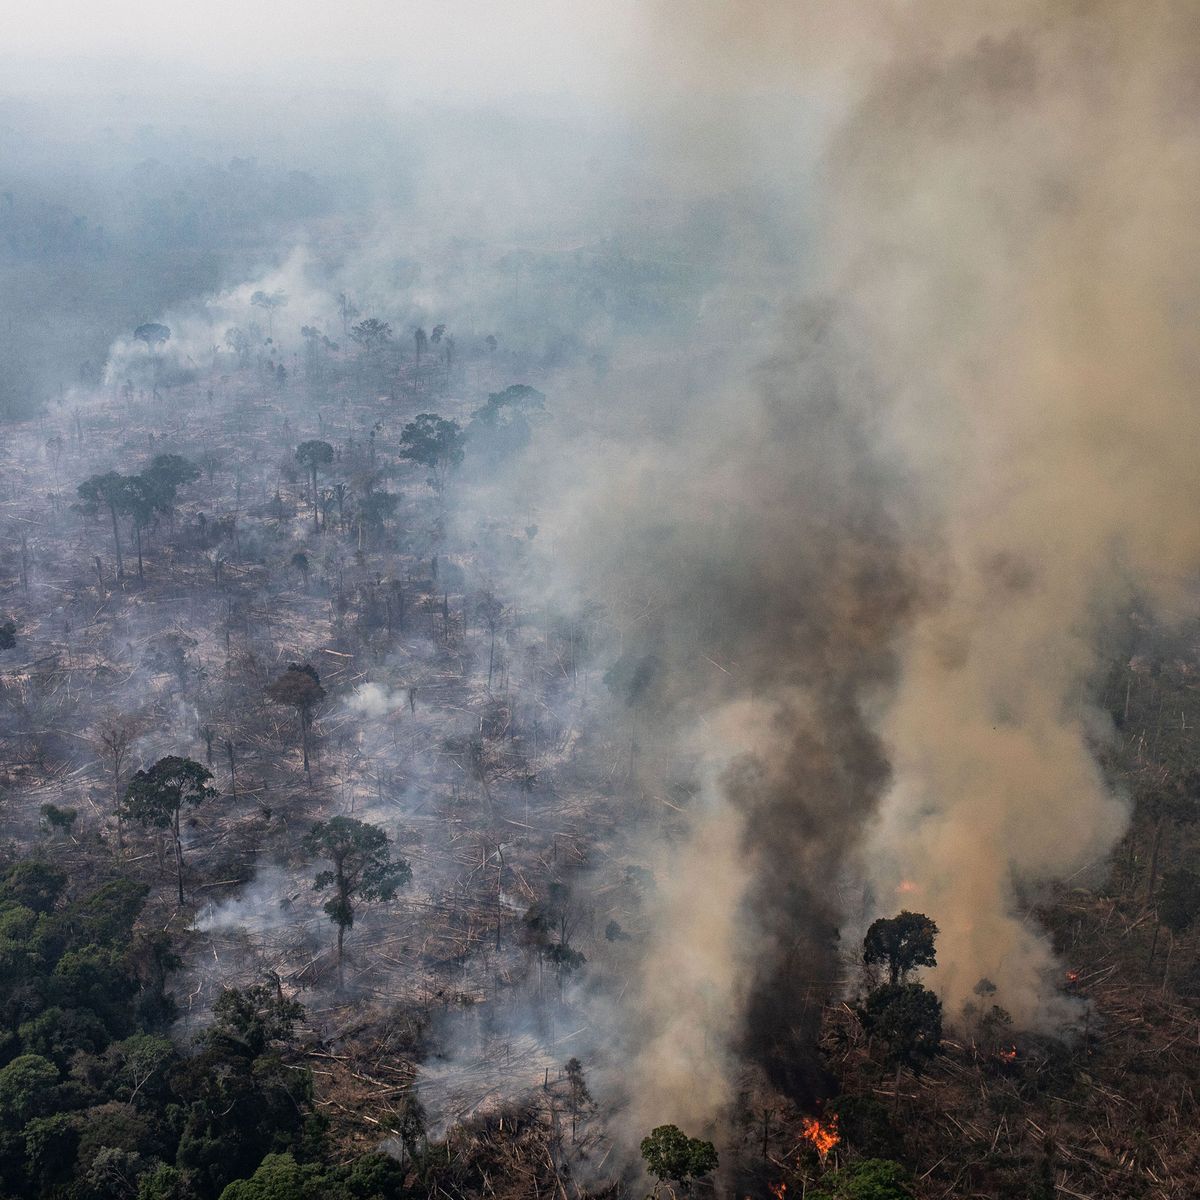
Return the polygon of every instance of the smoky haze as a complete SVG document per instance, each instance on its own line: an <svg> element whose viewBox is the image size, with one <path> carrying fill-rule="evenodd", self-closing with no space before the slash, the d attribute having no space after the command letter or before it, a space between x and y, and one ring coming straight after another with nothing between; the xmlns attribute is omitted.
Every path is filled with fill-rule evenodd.
<svg viewBox="0 0 1200 1200"><path fill-rule="evenodd" d="M263 340L261 295L284 294L268 352L296 375L305 344L347 340L345 298L394 322L398 339L445 318L475 354L476 392L496 382L483 337L502 329L501 368L551 397L526 447L494 471L471 459L420 553L426 561L444 529L471 579L528 612L604 613L594 667L609 683L601 700L558 713L620 746L632 807L612 857L652 875L635 945L594 946L597 968L632 965L626 987L598 978L588 1000L600 1090L624 1107L627 1140L663 1121L716 1129L748 1077L808 1105L828 1088L814 1049L823 999L854 984L859 938L871 918L919 908L939 924L938 966L926 976L955 1020L983 977L1022 1027L1062 1032L1074 1019L1050 945L1027 914L1040 889L1100 863L1125 827L1126 801L1106 785L1097 757L1109 732L1092 692L1108 632L1136 598L1170 621L1189 613L1200 546L1194 400L1200 20L1187 3L968 4L651 3L598 16L530 4L511 27L491 5L410 6L351 4L319 53L331 16L315 5L245 19L221 4L168 29L153 67L134 44L148 13L126 4L110 27L57 41L71 6L51 5L21 29L0 138L5 416L92 411L121 389L190 384L234 369L237 329ZM425 662L385 656L338 712L385 746ZM213 908L208 927L268 908L286 875L273 864L246 895ZM141 64L124 91L83 95L106 54ZM314 402L288 413L296 428L350 429L350 416ZM173 335L152 360L132 330L147 320L168 323ZM86 64L69 83L45 65L59 52ZM192 59L183 83L163 78L178 55ZM276 475L255 461L264 506ZM521 552L493 551L493 525ZM603 869L578 882L602 894Z"/></svg>

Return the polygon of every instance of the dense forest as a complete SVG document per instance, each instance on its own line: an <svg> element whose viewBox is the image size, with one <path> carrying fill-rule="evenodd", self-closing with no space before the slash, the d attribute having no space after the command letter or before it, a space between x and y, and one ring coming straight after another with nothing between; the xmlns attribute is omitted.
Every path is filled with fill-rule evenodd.
<svg viewBox="0 0 1200 1200"><path fill-rule="evenodd" d="M657 66L612 69L620 98L526 92L506 71L501 96L397 96L351 71L307 95L294 62L279 77L210 73L76 89L32 58L0 96L0 1196L41 1200L497 1200L712 1196L823 1200L1185 1200L1200 1193L1200 712L1194 447L1194 24L1180 3L1135 29L1116 0L1050 15L1032 0L998 16L933 3L909 25L794 8L648 5L637 31ZM451 56L426 30L422 54Z"/></svg>

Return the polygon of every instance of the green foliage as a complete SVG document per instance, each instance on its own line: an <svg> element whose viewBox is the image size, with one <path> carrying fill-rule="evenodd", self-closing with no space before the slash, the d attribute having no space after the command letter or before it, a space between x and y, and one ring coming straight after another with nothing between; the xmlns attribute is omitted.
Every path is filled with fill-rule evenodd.
<svg viewBox="0 0 1200 1200"><path fill-rule="evenodd" d="M323 907L332 922L343 928L353 926L355 907L362 902L388 901L395 898L398 888L411 880L411 870L407 862L390 858L387 835L382 829L350 817L335 817L326 822L318 822L304 839L303 846L308 856L330 860L333 870L324 870L315 877L314 886L318 891L334 887L335 894Z"/></svg>
<svg viewBox="0 0 1200 1200"><path fill-rule="evenodd" d="M884 1042L887 1048L887 1059L893 1065L903 1065L917 1071L939 1052L942 1026L941 1003L935 994L918 983L886 984L870 992L859 1015L868 1033Z"/></svg>
<svg viewBox="0 0 1200 1200"><path fill-rule="evenodd" d="M648 1171L660 1181L669 1180L681 1182L709 1174L718 1167L718 1154L712 1142L686 1136L677 1126L668 1124L656 1128L641 1141L640 1149Z"/></svg>
<svg viewBox="0 0 1200 1200"><path fill-rule="evenodd" d="M36 860L29 860L18 864L8 870L0 881L0 905L15 904L41 914L50 912L59 901L66 883L66 877L63 872L47 863Z"/></svg>
<svg viewBox="0 0 1200 1200"><path fill-rule="evenodd" d="M241 989L224 987L213 1008L214 1024L209 1037L234 1039L244 1045L254 1055L262 1054L270 1041L289 1041L293 1034L295 1023L304 1017L304 1008L299 1002L286 999L279 990L260 984Z"/></svg>
<svg viewBox="0 0 1200 1200"><path fill-rule="evenodd" d="M462 463L465 451L465 434L457 422L443 418L435 414L422 413L402 428L400 440L400 456L417 464L428 467L433 471L436 485L442 487L449 471Z"/></svg>
<svg viewBox="0 0 1200 1200"><path fill-rule="evenodd" d="M0 1123L11 1129L21 1128L31 1118L52 1112L56 1105L57 1086L60 1078L59 1069L46 1058L35 1054L22 1054L0 1069Z"/></svg>
<svg viewBox="0 0 1200 1200"><path fill-rule="evenodd" d="M936 966L935 940L938 932L936 924L926 915L905 910L893 918L879 918L871 924L864 939L863 959L866 964L887 963L890 984L902 983L907 975L918 966Z"/></svg>
<svg viewBox="0 0 1200 1200"><path fill-rule="evenodd" d="M122 809L125 817L150 827L165 828L177 827L181 809L185 806L194 807L217 796L217 791L207 785L214 775L205 766L193 760L178 756L168 756L158 760L149 770L139 770L128 783Z"/></svg>
<svg viewBox="0 0 1200 1200"><path fill-rule="evenodd" d="M220 1200L398 1200L404 1193L404 1172L396 1161L383 1154L366 1154L347 1167L331 1167L299 1163L290 1153L268 1155L250 1177L230 1183L221 1194Z"/></svg>
<svg viewBox="0 0 1200 1200"><path fill-rule="evenodd" d="M811 1200L911 1200L913 1193L909 1188L910 1176L900 1164L889 1160L867 1158L858 1160L824 1176L815 1190L807 1192Z"/></svg>

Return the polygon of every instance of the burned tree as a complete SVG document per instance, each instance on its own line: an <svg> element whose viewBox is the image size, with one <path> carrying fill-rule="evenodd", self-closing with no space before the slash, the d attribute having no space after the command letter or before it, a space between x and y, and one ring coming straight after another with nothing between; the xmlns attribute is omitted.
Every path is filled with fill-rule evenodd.
<svg viewBox="0 0 1200 1200"><path fill-rule="evenodd" d="M314 880L314 889L322 891L332 887L335 894L324 904L324 910L337 928L338 989L344 987L344 938L346 930L353 926L357 909L364 903L389 901L395 898L398 888L411 880L411 869L406 861L390 857L387 835L382 829L353 818L340 816L315 824L304 840L304 851L312 857L328 860L333 869L320 872Z"/></svg>
<svg viewBox="0 0 1200 1200"><path fill-rule="evenodd" d="M177 869L178 901L181 906L184 902L183 881L183 858L180 825L181 812L184 806L194 807L217 796L216 790L208 786L213 772L193 760L177 756L168 756L159 760L149 769L136 772L126 790L123 815L148 827L171 830Z"/></svg>
<svg viewBox="0 0 1200 1200"><path fill-rule="evenodd" d="M123 848L122 780L130 755L135 732L133 722L126 720L111 720L99 731L99 749L112 782L113 806L117 824L117 849Z"/></svg>
<svg viewBox="0 0 1200 1200"><path fill-rule="evenodd" d="M309 664L291 663L282 675L266 687L267 696L276 703L296 709L300 722L302 738L303 767L306 775L311 776L309 752L309 742L314 708L326 695L317 671Z"/></svg>

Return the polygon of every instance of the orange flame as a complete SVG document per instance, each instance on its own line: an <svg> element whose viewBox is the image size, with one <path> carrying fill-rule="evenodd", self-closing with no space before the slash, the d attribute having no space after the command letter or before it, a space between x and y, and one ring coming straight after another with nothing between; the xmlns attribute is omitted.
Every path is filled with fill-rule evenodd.
<svg viewBox="0 0 1200 1200"><path fill-rule="evenodd" d="M773 1196L778 1200L784 1200L787 1190L786 1182L780 1181L781 1182L769 1184L769 1189Z"/></svg>
<svg viewBox="0 0 1200 1200"><path fill-rule="evenodd" d="M1066 971L1066 980L1068 984L1073 984L1077 982L1079 978L1079 970L1070 969Z"/></svg>
<svg viewBox="0 0 1200 1200"><path fill-rule="evenodd" d="M1002 1049L998 1052L998 1056L1004 1061L1010 1063L1016 1061L1019 1052L1015 1046L1012 1046L1007 1049Z"/></svg>
<svg viewBox="0 0 1200 1200"><path fill-rule="evenodd" d="M920 885L914 881L905 879L900 882L896 888L897 893L904 895L917 893L921 891Z"/></svg>
<svg viewBox="0 0 1200 1200"><path fill-rule="evenodd" d="M802 1137L812 1143L823 1161L833 1148L839 1143L840 1139L837 1128L837 1117L831 1117L824 1123L814 1117L805 1117L802 1121L801 1131Z"/></svg>

